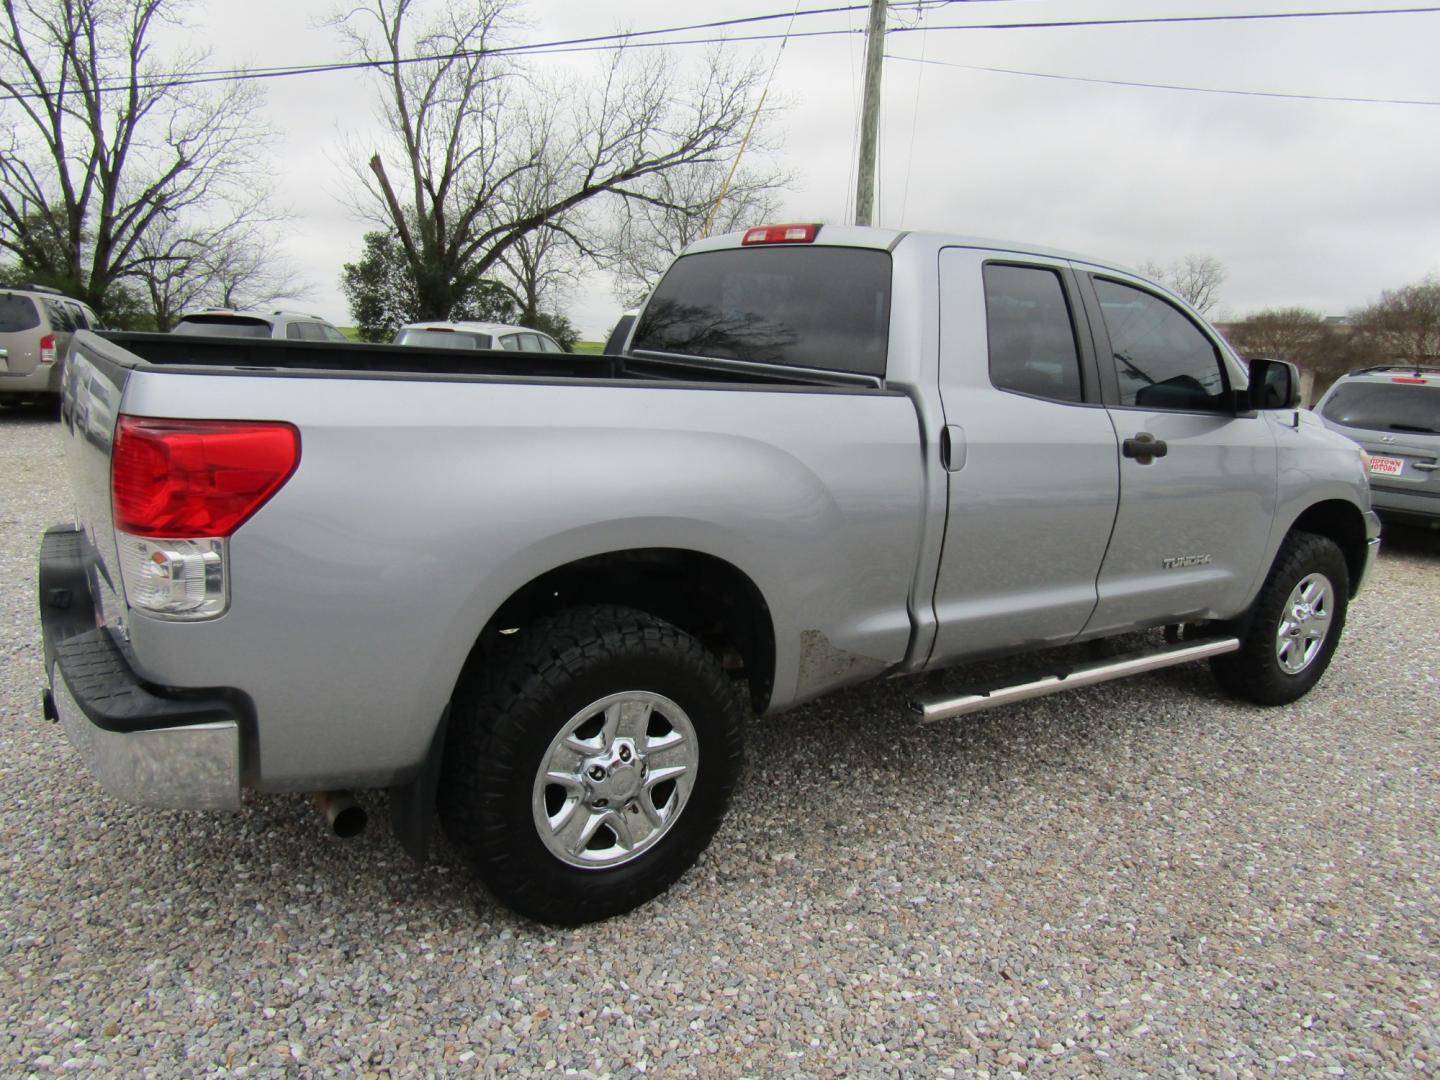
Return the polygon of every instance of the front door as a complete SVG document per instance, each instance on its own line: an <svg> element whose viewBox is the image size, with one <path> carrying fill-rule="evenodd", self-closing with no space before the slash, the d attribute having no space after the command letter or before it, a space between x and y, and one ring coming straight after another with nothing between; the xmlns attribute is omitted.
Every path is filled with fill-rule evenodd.
<svg viewBox="0 0 1440 1080"><path fill-rule="evenodd" d="M1086 634L1163 623L1232 616L1242 610L1256 582L1274 518L1277 482L1275 438L1261 415L1237 413L1232 387L1240 375L1238 364L1227 362L1223 346L1181 307L1136 280L1076 268L1095 334L1106 398L1121 446L1119 511L1098 584L1099 602Z"/></svg>
<svg viewBox="0 0 1440 1080"><path fill-rule="evenodd" d="M939 665L985 654L1063 643L1079 633L1096 608L1096 579L1114 523L1119 485L1115 431L1103 405L1085 316L1070 267L1062 260L965 248L946 248L940 254L940 392L944 411L948 516L934 599L938 628L930 663Z"/></svg>

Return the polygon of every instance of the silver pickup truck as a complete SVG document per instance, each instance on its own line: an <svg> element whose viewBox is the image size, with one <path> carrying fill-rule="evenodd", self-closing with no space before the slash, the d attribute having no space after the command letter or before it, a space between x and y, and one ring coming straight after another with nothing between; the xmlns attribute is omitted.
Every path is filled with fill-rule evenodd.
<svg viewBox="0 0 1440 1080"><path fill-rule="evenodd" d="M1124 270L1048 249L921 233L806 225L763 228L697 243L673 265L640 313L621 354L595 358L81 332L68 355L62 409L77 520L45 535L38 584L50 686L44 699L101 785L120 798L151 806L237 809L244 791L322 794L338 830L359 823L345 789L387 788L396 835L421 857L436 816L494 895L521 913L552 923L579 923L631 909L665 889L697 859L719 824L741 767L743 692L757 714L775 713L849 684L1010 654L1036 653L1032 674L914 707L923 722L1201 658L1227 690L1259 704L1286 704L1322 676L1379 542L1359 447L1297 410L1296 372L1277 361L1242 362L1220 336L1174 296ZM1077 666L1046 661L1052 647L1165 626L1150 649Z"/></svg>

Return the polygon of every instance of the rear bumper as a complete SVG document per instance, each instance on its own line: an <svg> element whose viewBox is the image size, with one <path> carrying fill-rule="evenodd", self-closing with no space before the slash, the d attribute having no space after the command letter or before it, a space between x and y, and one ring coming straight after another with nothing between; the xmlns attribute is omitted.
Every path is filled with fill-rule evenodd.
<svg viewBox="0 0 1440 1080"><path fill-rule="evenodd" d="M60 393L62 364L58 363L37 365L33 371L23 374L0 371L0 395L19 395L56 394Z"/></svg>
<svg viewBox="0 0 1440 1080"><path fill-rule="evenodd" d="M172 692L141 681L105 628L97 627L88 584L88 566L82 534L76 529L56 527L46 532L40 551L39 595L47 677L46 715L59 720L87 768L106 791L124 801L146 806L189 809L239 809L245 712L239 695L223 690Z"/></svg>
<svg viewBox="0 0 1440 1080"><path fill-rule="evenodd" d="M1371 503L1375 510L1388 517L1423 523L1440 521L1440 496L1426 492L1400 491L1384 487L1377 487L1371 483Z"/></svg>

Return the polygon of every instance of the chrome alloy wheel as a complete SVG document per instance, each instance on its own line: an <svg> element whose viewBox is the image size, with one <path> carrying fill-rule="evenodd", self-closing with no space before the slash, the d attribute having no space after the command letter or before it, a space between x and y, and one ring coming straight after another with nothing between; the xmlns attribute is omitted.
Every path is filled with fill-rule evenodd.
<svg viewBox="0 0 1440 1080"><path fill-rule="evenodd" d="M1297 675L1306 669L1320 653L1331 626L1334 601L1334 586L1323 573L1311 573L1302 578L1290 595L1283 609L1276 641L1276 654L1279 665L1286 674Z"/></svg>
<svg viewBox="0 0 1440 1080"><path fill-rule="evenodd" d="M699 748L692 722L676 703L661 695L645 691L624 691L598 700L576 713L560 730L543 757L533 786L532 809L535 826L545 847L562 862L585 869L610 868L629 862L656 844L670 830L686 806L698 770Z"/></svg>

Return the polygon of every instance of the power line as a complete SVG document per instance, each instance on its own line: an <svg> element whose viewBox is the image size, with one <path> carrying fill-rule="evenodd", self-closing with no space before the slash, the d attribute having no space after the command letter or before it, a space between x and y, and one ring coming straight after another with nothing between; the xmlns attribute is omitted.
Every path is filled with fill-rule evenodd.
<svg viewBox="0 0 1440 1080"><path fill-rule="evenodd" d="M636 39L703 30L713 30L798 17L830 15L864 10L868 5L861 3L742 17L637 31L629 31L539 43L481 49L463 49L448 53L427 54L386 60L339 61L325 64L286 65L257 68L212 69L169 76L152 76L150 81L139 86L143 89L171 86L196 85L225 81L244 81L396 66L456 59L471 56L501 56L534 52L591 51L577 47L604 43L606 48L632 42L641 47L651 44ZM976 2L972 0L919 0L926 6L945 6L957 2ZM128 82L98 87L97 92L110 92L131 88ZM768 35L763 38L746 38L741 40L764 40L788 35ZM40 95L28 94L17 97L35 97Z"/></svg>
<svg viewBox="0 0 1440 1080"><path fill-rule="evenodd" d="M93 89L98 93L257 80L367 69L389 69L397 66L483 56L554 55L606 51L618 45L636 49L781 40L788 35L779 32L664 40L635 40L670 34L714 29L799 16L835 14L864 9L868 5L858 4L769 14L681 26L486 49L476 49L383 60L361 60L315 65L196 72L186 75L153 77L145 82L111 84ZM1440 13L1439 6L1184 16L1165 16L957 24L890 28L890 33L980 30L1063 29L1091 27L1233 22ZM790 39L853 35L861 31L851 28L791 32ZM954 3L998 2L1002 0L919 0L926 6L947 6ZM0 100L23 100L43 97L38 91L0 96ZM51 98L82 93L82 89L51 92Z"/></svg>
<svg viewBox="0 0 1440 1080"><path fill-rule="evenodd" d="M1347 103L1407 105L1440 107L1440 100L1358 97L1231 89L1113 79L1021 70L959 63L890 54L886 54L886 59L932 66L938 66L1009 75L1127 87L1145 88L1236 96Z"/></svg>

